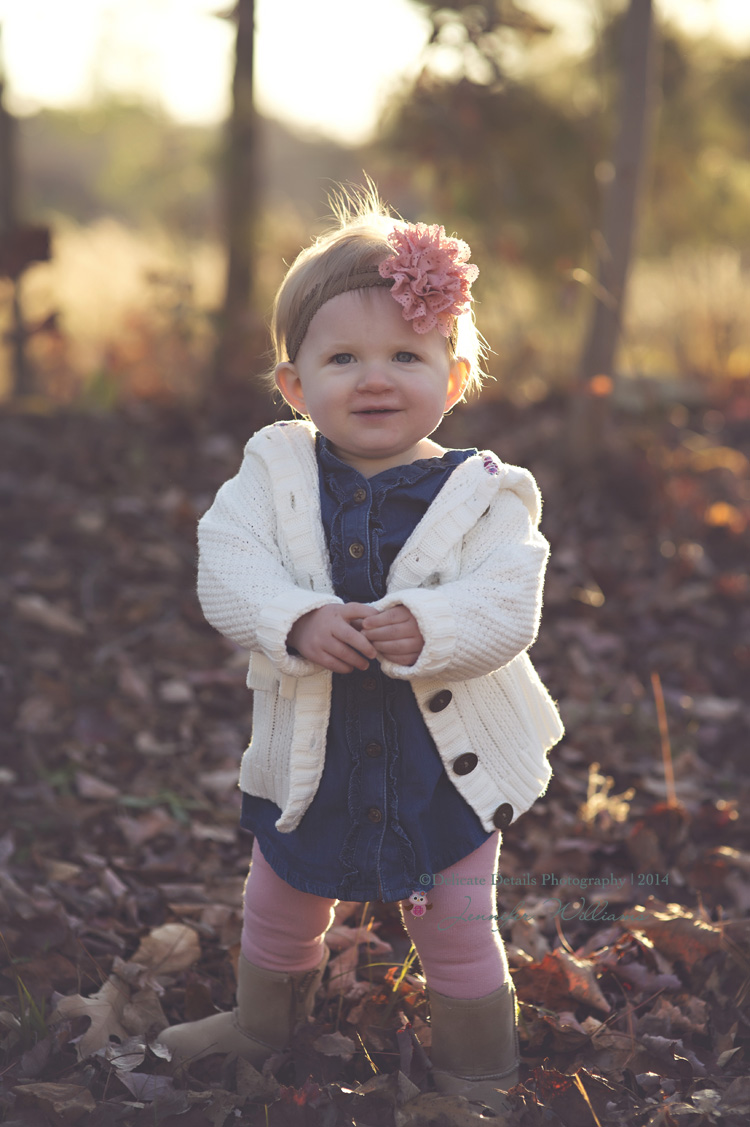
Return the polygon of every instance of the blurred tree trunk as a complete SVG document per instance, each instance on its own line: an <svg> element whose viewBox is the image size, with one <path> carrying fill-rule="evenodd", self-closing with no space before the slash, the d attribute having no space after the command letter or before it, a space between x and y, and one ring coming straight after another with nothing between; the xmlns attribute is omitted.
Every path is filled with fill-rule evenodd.
<svg viewBox="0 0 750 1127"><path fill-rule="evenodd" d="M568 458L573 465L593 461L606 445L614 359L621 329L631 255L635 240L639 203L645 181L650 120L654 97L655 51L652 0L631 0L624 19L619 118L613 156L613 175L604 193L601 231L596 232L597 276L593 289L595 300L591 323L580 362L578 387L572 401L568 432Z"/></svg>
<svg viewBox="0 0 750 1127"><path fill-rule="evenodd" d="M17 182L16 127L15 119L7 110L4 103L4 78L0 72L0 246L7 245L17 227ZM20 273L13 278L11 327L9 336L12 348L13 398L29 395L32 390L32 374L26 357L25 344L26 335L21 304ZM0 254L1 261L6 255Z"/></svg>
<svg viewBox="0 0 750 1127"><path fill-rule="evenodd" d="M254 240L258 193L257 158L257 128L253 89L254 71L254 0L238 0L232 16L237 25L235 66L232 91L233 102L228 126L224 159L224 196L227 267L226 285L216 357L216 378L219 386L235 383L248 373L253 324L251 305L254 276Z"/></svg>

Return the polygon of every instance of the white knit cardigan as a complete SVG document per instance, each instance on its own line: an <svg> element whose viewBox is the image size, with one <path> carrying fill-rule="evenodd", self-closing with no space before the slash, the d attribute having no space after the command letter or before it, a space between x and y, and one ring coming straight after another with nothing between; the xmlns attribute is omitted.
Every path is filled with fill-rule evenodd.
<svg viewBox="0 0 750 1127"><path fill-rule="evenodd" d="M380 610L401 603L412 610L424 639L423 651L412 667L380 662L388 677L409 680L450 779L490 831L498 806L510 803L513 818L525 811L546 788L551 774L546 752L564 733L559 714L526 654L538 631L548 544L538 530L541 500L532 474L483 451L456 467L390 568L385 597L371 604ZM265 426L248 441L240 472L223 486L199 525L198 593L206 617L218 630L252 652L247 685L254 690L253 739L241 762L241 790L273 801L283 811L275 826L283 833L295 829L314 796L323 771L331 698L332 672L286 650L286 637L297 618L324 605L343 601L334 594L321 514L314 426L306 421ZM451 764L470 751L479 758L470 773L455 774ZM439 692L441 709L433 711Z"/></svg>

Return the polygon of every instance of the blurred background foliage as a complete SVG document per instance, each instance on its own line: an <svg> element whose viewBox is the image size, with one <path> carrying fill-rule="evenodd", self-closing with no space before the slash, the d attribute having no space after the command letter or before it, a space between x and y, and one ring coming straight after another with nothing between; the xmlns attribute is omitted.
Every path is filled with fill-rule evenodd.
<svg viewBox="0 0 750 1127"><path fill-rule="evenodd" d="M257 133L260 214L256 225L254 314L257 346L247 369L261 370L265 363L263 321L285 266L324 220L326 194L336 181L362 182L364 169L405 218L440 222L469 241L482 271L476 287L478 322L493 348L494 392L530 402L572 382L591 298L581 280L592 270L602 188L610 181L623 12L618 4L602 3L595 46L585 55L563 55L550 26L515 4L419 1L434 29L416 80L393 91L376 136L366 146L348 147L260 118ZM221 133L215 128L181 125L147 104L110 97L81 110L43 110L18 121L21 220L52 226L54 258L29 269L22 280L24 305L30 323L57 314L51 327L28 340L38 392L54 399L108 402L132 395L198 395L207 375L222 292ZM617 371L663 384L750 377L750 317L746 295L750 264L750 61L723 42L692 38L670 26L659 27L659 87L645 200ZM8 355L0 358L0 382L9 389ZM8 302L0 306L7 332Z"/></svg>

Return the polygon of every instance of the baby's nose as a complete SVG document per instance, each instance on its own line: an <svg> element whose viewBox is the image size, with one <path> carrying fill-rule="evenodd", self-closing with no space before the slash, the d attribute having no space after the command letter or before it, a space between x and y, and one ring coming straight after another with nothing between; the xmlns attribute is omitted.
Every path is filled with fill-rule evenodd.
<svg viewBox="0 0 750 1127"><path fill-rule="evenodd" d="M392 382L392 377L387 365L378 361L374 361L364 365L361 371L360 386L369 389L378 389L382 387L390 386Z"/></svg>

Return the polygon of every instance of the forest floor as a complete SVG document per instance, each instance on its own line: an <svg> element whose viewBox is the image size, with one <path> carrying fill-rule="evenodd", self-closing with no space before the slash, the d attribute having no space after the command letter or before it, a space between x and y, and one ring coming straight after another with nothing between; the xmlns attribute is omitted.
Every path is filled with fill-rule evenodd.
<svg viewBox="0 0 750 1127"><path fill-rule="evenodd" d="M237 768L252 725L244 655L204 623L194 590L196 520L240 461L243 440L266 419L253 410L138 406L106 414L5 412L0 418L0 524L3 547L0 760L0 1122L9 1125L223 1127L226 1123L378 1127L468 1123L467 1104L431 1093L425 995L416 965L402 975L408 951L396 904L342 905L331 943L335 952L311 1022L263 1075L232 1059L210 1058L181 1074L150 1045L160 1026L231 1007L240 928L240 901L252 838L238 827ZM534 1125L746 1124L750 1118L750 832L741 815L750 800L750 396L734 389L699 410L650 408L613 418L603 453L592 468L561 470L568 404L556 398L524 410L496 402L454 413L439 436L448 445L478 445L533 470L545 497L543 530L552 544L543 626L531 657L565 717L567 736L551 754L555 774L547 794L506 833L501 858L498 908L518 996L523 1067L508 1123Z"/></svg>

